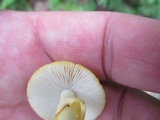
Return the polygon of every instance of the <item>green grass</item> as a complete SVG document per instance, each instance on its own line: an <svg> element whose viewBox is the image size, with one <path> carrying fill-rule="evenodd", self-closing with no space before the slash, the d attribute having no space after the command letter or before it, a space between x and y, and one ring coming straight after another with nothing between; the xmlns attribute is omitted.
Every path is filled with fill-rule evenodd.
<svg viewBox="0 0 160 120"><path fill-rule="evenodd" d="M140 15L153 18L159 19L160 17L160 0L46 0L48 4L48 8L47 9L52 11L53 10L74 11L101 11L99 10L108 11L114 11L132 14ZM33 5L28 1L35 1L33 0L0 0L0 9L4 10L5 9L15 10L28 11L34 11L34 7L32 7Z"/></svg>

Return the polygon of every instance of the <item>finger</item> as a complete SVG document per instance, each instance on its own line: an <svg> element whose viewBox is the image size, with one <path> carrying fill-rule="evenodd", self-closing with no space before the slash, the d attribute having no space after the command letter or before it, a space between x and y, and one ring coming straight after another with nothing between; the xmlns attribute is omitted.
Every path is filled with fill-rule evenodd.
<svg viewBox="0 0 160 120"><path fill-rule="evenodd" d="M64 12L58 12L54 13L48 13L43 15L46 17L41 18L41 20L39 23L38 30L39 40L42 44L43 47L47 54L51 59L56 61L59 60L66 60L81 64L92 70L100 79L105 79L106 77L103 70L102 63L102 50L104 35L107 19L109 19L110 13L80 13L74 12L70 13Z"/></svg>
<svg viewBox="0 0 160 120"><path fill-rule="evenodd" d="M97 119L100 120L140 120L159 120L160 118L160 101L146 94L141 91L129 88L113 83L106 82L102 82L104 86L106 93L106 105L103 112L99 118Z"/></svg>
<svg viewBox="0 0 160 120"><path fill-rule="evenodd" d="M107 12L103 13L71 13L58 12L54 13L44 13L39 16L38 27L38 39L41 43L49 57L53 60L67 60L82 64L90 69L101 79L105 79L108 77L121 84L135 88L149 90L153 91L160 92L160 40L160 21L155 20L147 18L140 17L129 15L117 13L111 13Z"/></svg>
<svg viewBox="0 0 160 120"><path fill-rule="evenodd" d="M106 41L104 42L105 46L104 54L105 64L105 69L109 77L121 84L136 88L148 90L152 90L158 92L160 92L160 41L160 21L147 18L133 16L129 15L119 14L115 14L111 17L110 22L110 26L107 32L106 33Z"/></svg>

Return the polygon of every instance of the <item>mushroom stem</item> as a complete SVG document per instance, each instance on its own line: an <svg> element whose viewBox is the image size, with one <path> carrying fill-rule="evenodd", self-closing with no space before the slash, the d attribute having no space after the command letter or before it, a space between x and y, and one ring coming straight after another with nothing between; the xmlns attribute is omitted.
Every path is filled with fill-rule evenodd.
<svg viewBox="0 0 160 120"><path fill-rule="evenodd" d="M80 100L76 98L75 99L75 95L73 91L71 90L70 90L66 89L68 90L64 90L61 92L61 96L59 104L57 108L56 114L55 116L55 120L84 120L86 111L86 107L84 101Z"/></svg>
<svg viewBox="0 0 160 120"><path fill-rule="evenodd" d="M66 89L62 91L61 94L60 99L60 103L68 99L69 98L75 98L75 95L73 91L69 89Z"/></svg>

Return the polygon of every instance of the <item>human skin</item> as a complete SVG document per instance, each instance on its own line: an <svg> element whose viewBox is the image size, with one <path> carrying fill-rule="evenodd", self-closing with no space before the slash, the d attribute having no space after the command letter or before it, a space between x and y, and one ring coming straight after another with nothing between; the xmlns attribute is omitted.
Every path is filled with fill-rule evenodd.
<svg viewBox="0 0 160 120"><path fill-rule="evenodd" d="M31 12L1 11L0 14L0 120L43 120L30 108L26 95L26 88L28 80L35 70L44 65L53 61L64 60L70 61L81 64L85 66L95 73L95 75L103 82L101 82L105 90L107 102L102 114L101 114L97 120L160 120L160 101L140 91L141 89L156 92L160 92L160 21L152 19L136 16L112 12L87 12L83 13L73 12Z"/></svg>

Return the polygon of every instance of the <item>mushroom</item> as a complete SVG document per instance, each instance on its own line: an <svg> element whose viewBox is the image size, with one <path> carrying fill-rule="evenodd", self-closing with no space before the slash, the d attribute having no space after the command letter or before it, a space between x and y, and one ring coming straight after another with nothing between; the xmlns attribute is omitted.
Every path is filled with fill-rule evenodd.
<svg viewBox="0 0 160 120"><path fill-rule="evenodd" d="M43 66L36 71L34 73L31 77L28 83L27 88L27 95L29 103L32 108L39 116L45 120L95 120L101 113L105 105L105 93L99 81L93 73L89 70L81 65L66 61L58 61Z"/></svg>

